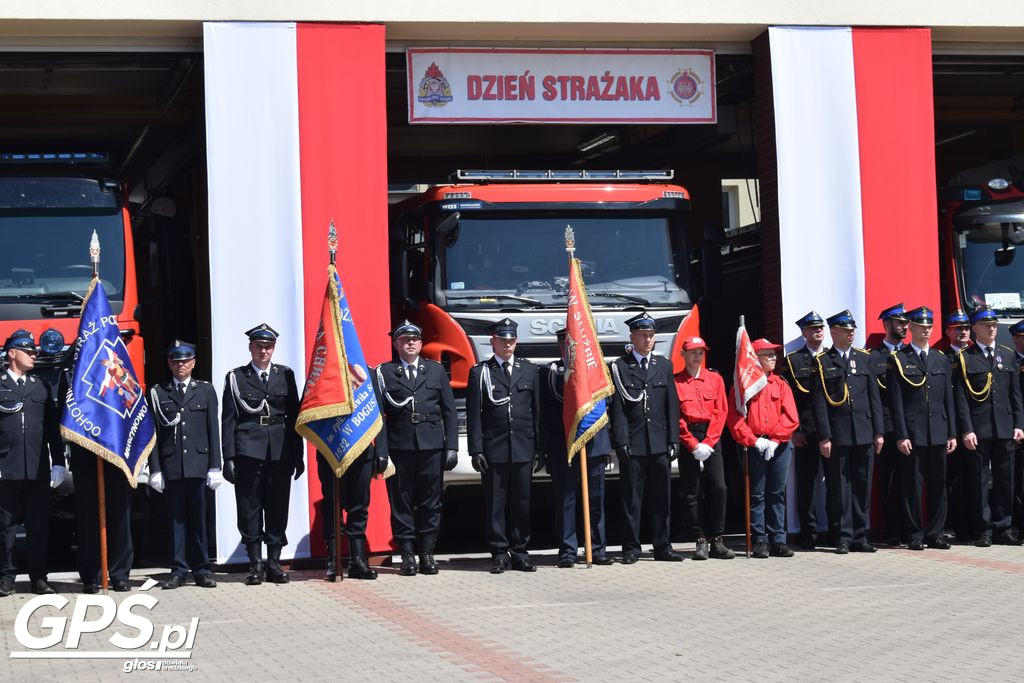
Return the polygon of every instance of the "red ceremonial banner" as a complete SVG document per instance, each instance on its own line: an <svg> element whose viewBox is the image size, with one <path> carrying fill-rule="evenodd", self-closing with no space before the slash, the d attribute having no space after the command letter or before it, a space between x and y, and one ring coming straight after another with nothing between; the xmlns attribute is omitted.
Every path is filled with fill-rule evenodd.
<svg viewBox="0 0 1024 683"><path fill-rule="evenodd" d="M759 361L745 328L741 325L737 331L736 348L736 362L734 370L733 382L737 412L746 417L747 411L746 404L767 385L767 377Z"/></svg>
<svg viewBox="0 0 1024 683"><path fill-rule="evenodd" d="M352 402L351 381L342 344L340 316L334 266L329 266L327 287L322 304L320 322L313 344L300 410L300 425L313 420L352 413Z"/></svg>

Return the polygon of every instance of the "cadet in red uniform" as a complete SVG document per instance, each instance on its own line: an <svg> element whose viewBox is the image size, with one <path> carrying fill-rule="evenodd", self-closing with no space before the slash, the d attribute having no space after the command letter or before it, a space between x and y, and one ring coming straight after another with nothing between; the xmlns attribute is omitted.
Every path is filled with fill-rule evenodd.
<svg viewBox="0 0 1024 683"><path fill-rule="evenodd" d="M733 559L734 553L724 545L722 538L725 520L727 494L720 440L728 412L724 382L716 371L701 367L708 347L700 336L684 340L682 353L687 367L673 377L680 404L679 429L681 448L691 453L693 458L681 457L679 466L685 517L693 527L697 542L693 560L706 560L709 556L719 559Z"/></svg>
<svg viewBox="0 0 1024 683"><path fill-rule="evenodd" d="M748 402L746 418L736 408L735 386L729 391L727 424L735 441L745 447L749 465L750 487L750 521L753 544L752 556L756 558L779 557L791 557L794 553L786 544L786 487L791 457L790 439L799 425L799 418L793 393L786 381L774 372L777 360L777 351L783 347L762 338L753 342L753 348L768 379L768 384Z"/></svg>

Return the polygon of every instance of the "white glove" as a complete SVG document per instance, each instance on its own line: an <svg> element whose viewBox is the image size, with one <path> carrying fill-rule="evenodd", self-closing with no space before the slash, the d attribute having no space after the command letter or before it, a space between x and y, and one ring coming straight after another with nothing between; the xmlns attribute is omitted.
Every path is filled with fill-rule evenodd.
<svg viewBox="0 0 1024 683"><path fill-rule="evenodd" d="M51 467L50 480L51 488L56 489L64 482L67 477L67 470L65 466L55 465Z"/></svg>
<svg viewBox="0 0 1024 683"><path fill-rule="evenodd" d="M164 479L161 472L154 473L151 473L149 480L149 486L158 493L162 493L164 491L165 485Z"/></svg>
<svg viewBox="0 0 1024 683"><path fill-rule="evenodd" d="M225 480L220 469L212 469L208 471L206 484L208 488L215 491Z"/></svg>
<svg viewBox="0 0 1024 683"><path fill-rule="evenodd" d="M754 447L763 455L764 455L766 460L769 459L766 452L769 448L770 441L763 437L757 437Z"/></svg>
<svg viewBox="0 0 1024 683"><path fill-rule="evenodd" d="M770 461L774 457L776 449L779 447L779 443L772 440L768 440L768 447L764 453L765 461Z"/></svg>
<svg viewBox="0 0 1024 683"><path fill-rule="evenodd" d="M714 451L711 447L701 442L693 452L693 456L699 461L702 462L710 457Z"/></svg>

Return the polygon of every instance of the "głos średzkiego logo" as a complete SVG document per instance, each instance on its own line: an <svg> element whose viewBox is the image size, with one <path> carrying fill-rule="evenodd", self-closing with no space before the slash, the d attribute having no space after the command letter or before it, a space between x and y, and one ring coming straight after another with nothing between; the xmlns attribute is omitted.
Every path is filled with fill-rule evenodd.
<svg viewBox="0 0 1024 683"><path fill-rule="evenodd" d="M450 84L439 67L433 61L425 72L424 76L420 82L417 94L417 100L425 106L432 107L441 107L453 100Z"/></svg>
<svg viewBox="0 0 1024 683"><path fill-rule="evenodd" d="M155 628L149 617L132 611L137 607L151 611L159 603L157 598L145 592L131 595L118 603L108 595L77 595L69 618L65 609L73 603L60 594L41 595L29 600L19 611L14 624L15 637L25 651L11 651L10 659L126 659L123 666L125 672L136 670L195 670L195 666L189 662L199 623L199 617L193 617L188 625L164 625L159 638L154 638ZM116 620L124 629L116 627L108 641L116 650L87 651L79 649L82 635L98 633L113 625ZM154 579L148 579L139 590L146 591L158 584Z"/></svg>
<svg viewBox="0 0 1024 683"><path fill-rule="evenodd" d="M693 105L701 98L704 92L704 83L696 71L692 69L679 69L669 80L669 92L672 98L681 105Z"/></svg>

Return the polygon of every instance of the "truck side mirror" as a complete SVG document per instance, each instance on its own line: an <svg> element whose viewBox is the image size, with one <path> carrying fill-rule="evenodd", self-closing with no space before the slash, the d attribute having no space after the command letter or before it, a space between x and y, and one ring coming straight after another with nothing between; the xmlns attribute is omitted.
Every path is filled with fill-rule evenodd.
<svg viewBox="0 0 1024 683"><path fill-rule="evenodd" d="M1015 247L1010 242L1009 233L1011 224L1004 222L1000 224L1002 241L1002 247L994 252L994 262L997 267L1004 267L1009 265L1013 261L1015 254Z"/></svg>

